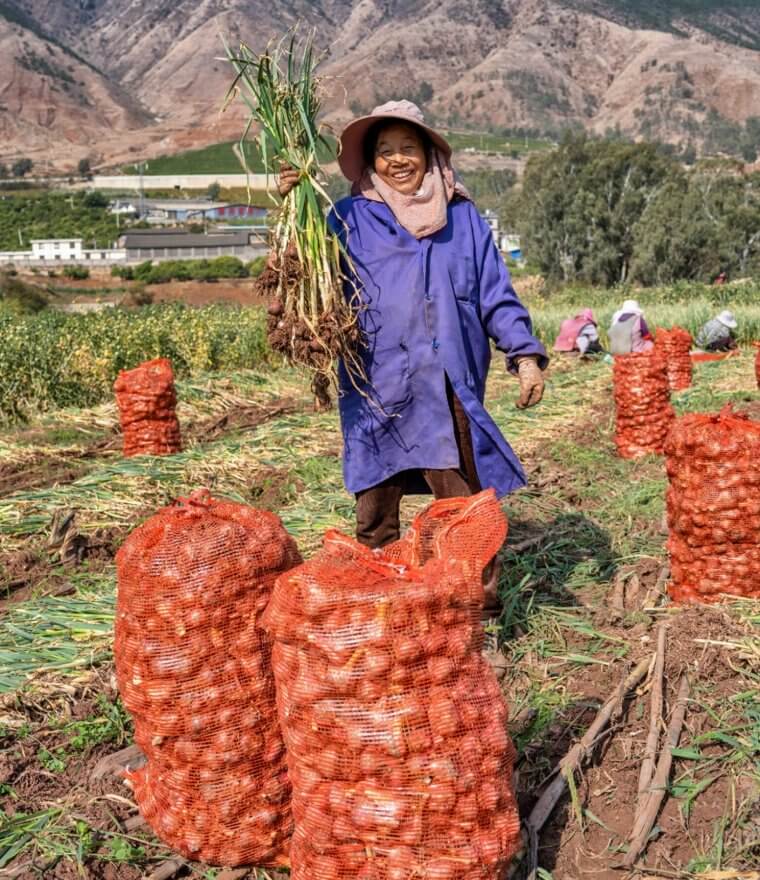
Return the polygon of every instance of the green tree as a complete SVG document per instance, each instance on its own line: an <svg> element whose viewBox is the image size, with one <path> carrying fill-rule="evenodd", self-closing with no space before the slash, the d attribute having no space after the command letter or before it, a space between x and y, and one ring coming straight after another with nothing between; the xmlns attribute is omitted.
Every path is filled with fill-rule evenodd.
<svg viewBox="0 0 760 880"><path fill-rule="evenodd" d="M685 147L681 155L681 159L685 165L693 166L697 160L697 153L695 145L690 141Z"/></svg>
<svg viewBox="0 0 760 880"><path fill-rule="evenodd" d="M731 167L717 163L706 163L690 174L668 182L647 207L635 229L636 244L632 267L632 279L645 284L666 284L682 278L709 282L721 271L726 270L732 275L750 274L760 269L760 174L745 176L735 173Z"/></svg>
<svg viewBox="0 0 760 880"><path fill-rule="evenodd" d="M208 199L214 201L218 201L221 191L221 187L219 183L215 181L208 186L206 194Z"/></svg>
<svg viewBox="0 0 760 880"><path fill-rule="evenodd" d="M690 185L685 175L678 175L666 183L647 207L635 227L634 234L636 241L632 263L632 279L647 285L665 284L680 279L706 279L715 276L719 270L716 230L704 211L700 193Z"/></svg>
<svg viewBox="0 0 760 880"><path fill-rule="evenodd" d="M28 158L22 158L13 163L11 171L15 177L22 178L32 170L33 166L32 160Z"/></svg>
<svg viewBox="0 0 760 880"><path fill-rule="evenodd" d="M0 162L0 180L8 178L9 174L9 169L5 164Z"/></svg>
<svg viewBox="0 0 760 880"><path fill-rule="evenodd" d="M91 175L91 164L89 158L84 158L79 160L78 167L78 171L79 175L86 178Z"/></svg>
<svg viewBox="0 0 760 880"><path fill-rule="evenodd" d="M93 190L86 193L83 198L83 205L88 208L107 208L109 203L108 198L101 192L97 190Z"/></svg>
<svg viewBox="0 0 760 880"><path fill-rule="evenodd" d="M431 84L426 81L422 81L417 89L416 100L418 104L424 107L427 103L431 101L434 95L434 90Z"/></svg>
<svg viewBox="0 0 760 880"><path fill-rule="evenodd" d="M678 172L678 165L653 145L590 140L583 134L568 134L557 150L537 155L529 160L517 209L518 223L527 257L549 278L566 281L577 280L608 285L626 281L629 275L634 245L634 229L645 208L666 180Z"/></svg>

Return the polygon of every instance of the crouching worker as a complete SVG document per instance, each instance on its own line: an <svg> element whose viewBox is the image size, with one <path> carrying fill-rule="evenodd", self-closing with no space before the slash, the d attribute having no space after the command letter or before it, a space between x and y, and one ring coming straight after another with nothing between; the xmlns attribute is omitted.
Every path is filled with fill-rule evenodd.
<svg viewBox="0 0 760 880"><path fill-rule="evenodd" d="M622 355L650 351L654 345L652 337L644 317L643 311L636 300L626 300L620 310L614 313L609 331L610 351L613 355Z"/></svg>
<svg viewBox="0 0 760 880"><path fill-rule="evenodd" d="M520 379L519 408L531 407L542 399L547 358L543 346L533 335L530 316L516 295L489 228L451 168L451 147L441 135L426 125L420 108L408 101L392 101L351 122L341 134L340 169L352 185L351 195L338 202L327 221L341 238L354 269L363 308L358 314L367 347L363 355L367 381L356 387L341 364L340 416L343 438L343 471L346 488L356 496L357 539L375 549L400 537L400 501L406 494L431 493L437 498L468 496L492 486L500 497L523 486L526 481L521 464L482 404L491 355L490 340L506 355L506 368ZM280 179L281 194L297 184L297 173L284 169ZM487 587L487 602L495 605L495 573Z"/></svg>
<svg viewBox="0 0 760 880"><path fill-rule="evenodd" d="M737 328L737 322L732 312L724 310L714 318L707 322L702 328L697 337L696 343L697 347L705 351L716 352L728 351L738 348L733 331Z"/></svg>
<svg viewBox="0 0 760 880"><path fill-rule="evenodd" d="M604 352L600 341L597 322L591 309L585 309L577 315L562 322L559 334L554 345L554 351L567 353L578 352L582 355Z"/></svg>

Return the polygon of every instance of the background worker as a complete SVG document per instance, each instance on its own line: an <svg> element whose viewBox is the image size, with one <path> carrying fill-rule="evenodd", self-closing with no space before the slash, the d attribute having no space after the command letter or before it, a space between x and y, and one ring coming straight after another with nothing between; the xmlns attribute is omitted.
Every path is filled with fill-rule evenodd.
<svg viewBox="0 0 760 880"><path fill-rule="evenodd" d="M645 320L643 312L638 302L634 300L626 300L620 309L614 313L608 334L610 341L610 352L614 355L621 355L633 353L650 351L654 345L651 334Z"/></svg>
<svg viewBox="0 0 760 880"><path fill-rule="evenodd" d="M506 368L520 379L519 408L535 405L542 399L547 358L542 344L533 335L530 317L512 287L510 276L488 226L453 173L450 146L441 135L426 125L420 108L408 101L391 101L350 123L341 134L340 169L352 185L351 195L337 203L328 222L342 240L354 269L362 304L359 317L365 340L364 364L367 380L357 388L342 366L339 405L344 444L343 467L346 488L356 496L357 539L370 547L380 547L400 538L400 501L406 494L431 493L437 498L467 496L492 486L500 497L525 485L525 476L519 461L483 405L485 385L491 357L490 340L506 355ZM286 170L281 176L281 193L297 184L297 173ZM493 581L487 588L490 604L496 599Z"/></svg>
<svg viewBox="0 0 760 880"><path fill-rule="evenodd" d="M731 311L725 310L704 325L697 336L696 345L702 350L715 352L732 350L737 348L734 332L738 326L734 315Z"/></svg>
<svg viewBox="0 0 760 880"><path fill-rule="evenodd" d="M554 351L567 353L578 352L582 355L593 353L599 353L603 351L600 341L598 330L598 324L591 309L585 309L576 315L563 321L558 335L554 345Z"/></svg>

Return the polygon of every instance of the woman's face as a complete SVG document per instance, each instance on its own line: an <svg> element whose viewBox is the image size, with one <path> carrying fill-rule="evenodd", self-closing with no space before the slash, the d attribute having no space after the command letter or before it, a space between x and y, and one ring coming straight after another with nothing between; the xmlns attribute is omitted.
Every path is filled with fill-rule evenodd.
<svg viewBox="0 0 760 880"><path fill-rule="evenodd" d="M427 166L424 144L419 134L412 126L402 123L395 123L381 129L375 146L374 161L375 171L384 182L400 193L407 195L417 192L421 186Z"/></svg>

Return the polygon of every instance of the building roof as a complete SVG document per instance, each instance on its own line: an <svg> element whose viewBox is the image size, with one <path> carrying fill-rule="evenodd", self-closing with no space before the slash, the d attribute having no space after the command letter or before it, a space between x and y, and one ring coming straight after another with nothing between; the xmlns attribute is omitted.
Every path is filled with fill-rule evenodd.
<svg viewBox="0 0 760 880"><path fill-rule="evenodd" d="M187 211L210 210L214 208L226 207L228 203L224 202L217 202L209 200L164 199L146 199L145 202L146 207L162 210L183 210Z"/></svg>
<svg viewBox="0 0 760 880"><path fill-rule="evenodd" d="M183 228L179 226L169 226L165 227L131 228L127 231L120 233L122 237L127 234L134 236L176 235L181 234L186 234Z"/></svg>
<svg viewBox="0 0 760 880"><path fill-rule="evenodd" d="M175 232L171 235L168 231L164 231L146 235L128 232L121 236L120 240L126 249L145 248L174 248L247 246L249 242L249 231L229 232L210 234L198 234Z"/></svg>
<svg viewBox="0 0 760 880"><path fill-rule="evenodd" d="M32 244L48 244L69 242L80 243L84 240L81 238L64 237L66 238L44 239L34 239L30 240Z"/></svg>
<svg viewBox="0 0 760 880"><path fill-rule="evenodd" d="M232 203L221 204L213 205L214 209L225 208L245 208L251 210L267 213L269 209L268 208L241 202L234 202Z"/></svg>

